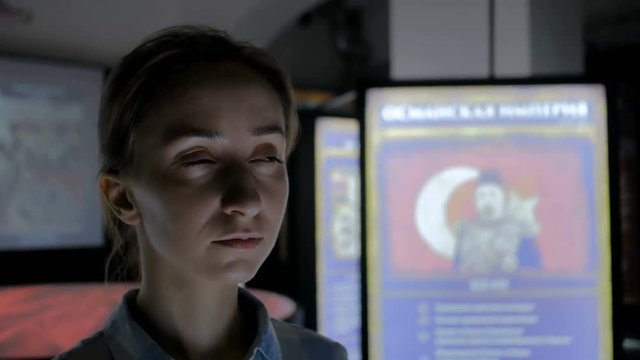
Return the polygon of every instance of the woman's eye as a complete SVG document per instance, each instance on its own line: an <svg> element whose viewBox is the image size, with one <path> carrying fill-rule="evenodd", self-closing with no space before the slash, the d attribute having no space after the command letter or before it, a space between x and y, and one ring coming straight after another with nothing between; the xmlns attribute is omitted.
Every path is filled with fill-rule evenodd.
<svg viewBox="0 0 640 360"><path fill-rule="evenodd" d="M198 159L183 161L182 165L186 167L190 167L204 165L212 165L216 163L216 161L212 159L208 158L201 158L203 159Z"/></svg>
<svg viewBox="0 0 640 360"><path fill-rule="evenodd" d="M254 162L265 163L278 163L282 164L284 162L277 157L273 156L267 156L269 157L264 157L255 159L253 160Z"/></svg>

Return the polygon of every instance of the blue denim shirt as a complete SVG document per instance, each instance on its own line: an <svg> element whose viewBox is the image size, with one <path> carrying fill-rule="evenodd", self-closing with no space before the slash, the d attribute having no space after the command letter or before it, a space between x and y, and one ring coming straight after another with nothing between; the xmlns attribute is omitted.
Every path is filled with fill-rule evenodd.
<svg viewBox="0 0 640 360"><path fill-rule="evenodd" d="M262 303L245 290L240 287L239 292L239 303L240 311L254 313L257 320L257 328L256 337L245 359L250 360L336 359L343 360L347 359L346 351L341 345L305 329L270 319ZM131 305L135 300L138 290L131 290L124 297L123 301L111 316L102 330L65 353L58 356L54 360L72 360L81 359L104 360L168 360L172 359L139 325L131 315Z"/></svg>

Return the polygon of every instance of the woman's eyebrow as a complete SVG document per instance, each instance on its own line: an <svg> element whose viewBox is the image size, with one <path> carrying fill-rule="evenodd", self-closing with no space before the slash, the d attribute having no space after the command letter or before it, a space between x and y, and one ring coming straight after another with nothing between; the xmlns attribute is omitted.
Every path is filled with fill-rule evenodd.
<svg viewBox="0 0 640 360"><path fill-rule="evenodd" d="M203 138L211 140L220 138L221 136L220 132L214 130L199 128L184 124L178 124L167 129L163 134L162 138L164 144L169 144L179 139L184 138L192 137Z"/></svg>
<svg viewBox="0 0 640 360"><path fill-rule="evenodd" d="M170 144L182 138L203 138L209 140L215 140L224 136L219 131L208 129L194 127L186 124L179 124L166 129L162 136L162 140L163 144ZM285 137L285 132L282 126L278 124L269 124L271 125L260 126L251 131L251 135L254 137L258 137L276 134Z"/></svg>
<svg viewBox="0 0 640 360"><path fill-rule="evenodd" d="M252 135L255 137L270 135L274 134L281 135L285 138L285 133L284 129L281 125L277 124L269 124L271 125L262 126L257 128L252 131Z"/></svg>

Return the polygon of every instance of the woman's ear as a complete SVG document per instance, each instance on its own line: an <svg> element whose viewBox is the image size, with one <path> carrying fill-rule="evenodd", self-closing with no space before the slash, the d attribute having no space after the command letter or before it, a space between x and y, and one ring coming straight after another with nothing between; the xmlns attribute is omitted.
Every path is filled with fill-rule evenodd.
<svg viewBox="0 0 640 360"><path fill-rule="evenodd" d="M141 217L133 198L122 180L115 176L102 173L99 175L98 184L100 193L116 216L122 221L129 225L138 225L141 221Z"/></svg>

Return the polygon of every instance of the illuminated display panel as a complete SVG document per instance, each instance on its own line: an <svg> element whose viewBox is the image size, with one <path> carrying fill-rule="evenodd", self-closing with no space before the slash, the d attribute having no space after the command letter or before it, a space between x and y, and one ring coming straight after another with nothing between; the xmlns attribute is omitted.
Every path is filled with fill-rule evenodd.
<svg viewBox="0 0 640 360"><path fill-rule="evenodd" d="M370 88L365 95L365 174L368 350L370 359L609 359L613 358L610 258L610 227L606 100L604 86L583 84L548 85L486 85Z"/></svg>
<svg viewBox="0 0 640 360"><path fill-rule="evenodd" d="M355 119L330 117L321 117L316 120L315 138L316 210L317 317L318 331L322 334L343 344L347 349L350 359L361 359L361 289L360 262L361 258L360 211L360 146L359 125Z"/></svg>
<svg viewBox="0 0 640 360"><path fill-rule="evenodd" d="M98 247L103 245L101 218L96 180L99 169L97 131L98 111L103 78L102 70L94 68L73 67L21 60L0 58L0 250L27 250L65 248Z"/></svg>

